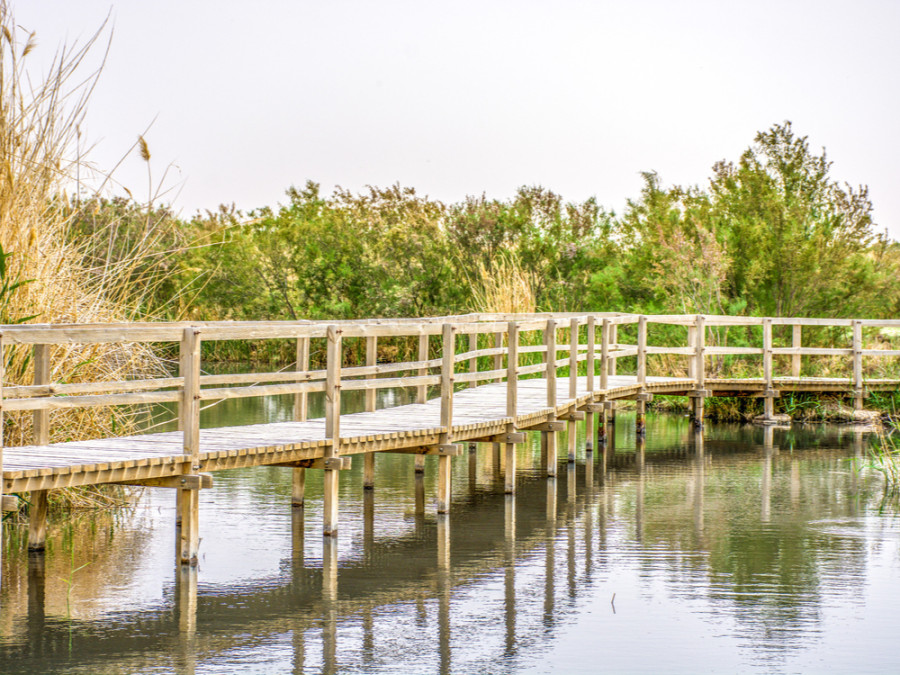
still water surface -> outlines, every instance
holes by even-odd
[[[217,473],[214,488],[201,494],[201,559],[197,573],[180,573],[174,567],[174,494],[163,489],[145,491],[131,514],[53,527],[44,566],[21,550],[21,532],[7,530],[0,595],[0,673],[21,673],[582,672],[847,672],[896,672],[900,666],[895,640],[900,591],[900,521],[895,503],[884,503],[881,478],[863,467],[865,438],[837,427],[811,426],[766,433],[760,428],[712,425],[697,439],[684,417],[660,416],[648,418],[646,444],[636,444],[632,417],[621,415],[613,448],[584,458],[582,438],[576,465],[560,464],[557,480],[540,477],[540,449],[533,444],[519,449],[520,475],[515,499],[502,495],[502,470],[489,445],[454,461],[452,513],[437,519],[434,506],[436,464],[430,457],[424,479],[415,478],[411,456],[379,455],[374,494],[363,494],[361,460],[341,476],[341,533],[334,549],[321,539],[321,473],[309,472],[306,509],[291,511],[288,469],[266,468]],[[251,406],[214,408],[205,413],[204,426],[289,419],[292,400],[274,397]]]

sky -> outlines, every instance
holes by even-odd
[[[706,185],[716,160],[737,160],[758,132],[789,119],[816,152],[826,147],[836,181],[869,186],[877,226],[900,240],[900,151],[899,2],[890,0],[741,2],[460,0],[452,2],[233,0],[11,0],[18,24],[37,33],[39,49],[32,54],[34,68],[41,69],[61,43],[86,39],[110,16],[111,45],[82,133],[95,144],[90,158],[101,168],[115,165],[144,130],[152,156],[149,168],[135,153],[125,158],[114,176],[141,201],[165,187],[164,196],[184,216],[232,202],[243,210],[286,203],[285,189],[313,179],[327,195],[336,185],[355,191],[397,183],[449,203],[473,194],[508,200],[521,185],[543,185],[573,202],[594,196],[602,206],[619,212],[640,193],[643,171],[657,171],[664,185]]]

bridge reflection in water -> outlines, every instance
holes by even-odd
[[[754,509],[763,525],[773,519],[773,499],[800,505],[804,498],[806,473],[800,466],[811,457],[836,464],[848,452],[811,450],[782,456],[779,445],[794,442],[772,427],[745,432],[753,442],[741,445],[716,439],[715,427],[704,435],[688,431],[686,423],[681,441],[669,447],[648,446],[643,437],[621,429],[600,452],[586,452],[583,461],[564,464],[557,479],[542,477],[537,448],[525,448],[520,461],[525,469],[515,495],[503,495],[502,453],[483,455],[493,464],[485,471],[474,452],[459,473],[452,520],[425,507],[425,476],[417,473],[411,526],[381,536],[376,530],[376,493],[361,490],[362,530],[353,537],[351,555],[339,555],[337,538],[305,537],[309,524],[302,507],[290,515],[291,549],[278,574],[235,584],[203,584],[195,567],[177,566],[174,581],[162,603],[136,611],[106,609],[97,618],[68,620],[46,614],[44,556],[30,556],[26,612],[7,601],[3,614],[21,612],[4,627],[0,653],[5,673],[73,668],[77,671],[132,672],[168,669],[188,673],[234,663],[280,671],[334,673],[346,668],[368,670],[389,666],[442,672],[507,669],[565,635],[577,607],[592,597],[608,598],[607,613],[614,617],[616,586],[609,583],[623,558],[667,546],[672,557],[685,556],[690,574],[708,573],[696,560],[708,552],[707,519],[722,527],[720,508],[728,499],[717,486],[713,504],[705,503],[710,471],[720,479],[737,465],[749,466],[756,482]],[[837,492],[851,494],[866,488],[865,480],[853,469]],[[671,542],[679,538],[693,540],[679,555]],[[681,500],[661,499],[660,490],[681,492]],[[862,453],[861,434],[849,440]],[[667,525],[666,518],[678,520],[678,529]],[[832,448],[848,441],[832,438]],[[855,508],[849,500],[843,508],[849,513]],[[655,565],[651,555],[642,564]]]

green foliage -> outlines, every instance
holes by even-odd
[[[24,323],[36,317],[37,315],[22,317],[18,317],[10,315],[10,301],[16,290],[33,280],[27,279],[21,279],[17,276],[11,273],[6,261],[14,254],[11,252],[6,252],[0,244],[0,324],[15,324]]]
[[[207,320],[316,319],[441,315],[475,310],[485,288],[510,288],[494,280],[515,270],[529,282],[537,311],[612,311],[765,315],[894,317],[900,309],[900,246],[876,231],[867,189],[841,186],[830,176],[831,164],[786,122],[759,134],[737,162],[717,162],[707,187],[664,187],[658,174],[645,172],[643,189],[619,217],[601,208],[594,199],[572,204],[542,186],[523,187],[508,201],[474,196],[449,206],[397,185],[354,193],[341,189],[326,197],[314,181],[287,191],[287,204],[244,214],[225,208],[183,222],[164,209],[140,210],[120,200],[101,201],[79,221],[80,235],[97,242],[97,233],[109,232],[108,247],[95,250],[96,264],[127,264],[133,251],[150,237],[165,260],[166,274],[155,281],[140,264],[128,269],[146,292],[140,306],[158,309],[168,317]],[[759,329],[721,329],[710,333],[711,344],[757,345]],[[712,361],[713,371],[739,372],[749,367],[740,358],[722,357]],[[846,335],[804,332],[804,344],[844,343]],[[660,327],[653,344],[683,343],[679,329]],[[291,349],[276,347],[263,358],[290,358]],[[248,355],[247,348],[231,345],[228,358]],[[789,335],[775,335],[782,345]]]

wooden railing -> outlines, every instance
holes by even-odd
[[[580,370],[588,379],[588,389],[602,395],[623,359],[635,360],[630,370],[640,384],[646,384],[649,355],[686,356],[685,374],[703,390],[710,356],[762,357],[761,376],[768,388],[776,375],[774,357],[791,356],[791,377],[800,377],[802,357],[850,356],[852,373],[847,379],[856,397],[864,390],[863,358],[900,356],[900,349],[863,349],[864,328],[900,328],[900,320],[869,320],[741,317],[690,315],[576,314],[543,314],[539,315],[471,315],[425,319],[392,319],[340,322],[193,323],[82,325],[20,325],[0,327],[0,342],[8,349],[27,344],[33,347],[34,380],[32,385],[13,384],[1,386],[3,411],[35,411],[34,443],[45,444],[50,438],[47,411],[96,406],[178,403],[186,437],[185,448],[193,448],[200,405],[204,401],[283,394],[295,394],[295,419],[307,418],[309,393],[326,392],[328,425],[337,438],[341,391],[366,390],[366,410],[374,410],[376,390],[399,387],[415,388],[418,402],[425,402],[428,386],[447,390],[451,384],[477,384],[533,376],[548,377],[548,408],[556,405],[556,379],[549,376],[568,370],[570,377],[568,397],[573,399],[576,375]],[[180,343],[178,376],[128,380],[61,383],[51,381],[53,344],[133,343]],[[202,374],[201,343],[209,341],[295,339],[297,360],[293,370],[223,374]],[[378,364],[377,354],[379,338],[418,338],[418,360]],[[758,346],[711,345],[707,333],[717,327],[761,327],[762,339]],[[802,327],[849,328],[850,338],[846,347],[802,347]],[[682,345],[649,345],[649,325],[679,326],[687,329]],[[364,365],[344,365],[343,341],[349,338],[365,338]],[[310,370],[310,341],[323,339],[327,345],[326,368]],[[774,326],[791,326],[791,347],[773,346]],[[620,329],[636,325],[636,339],[630,343],[618,340]],[[435,337],[441,340],[440,357],[429,358]],[[462,337],[468,338],[467,351],[456,349]],[[541,341],[532,336],[540,330]],[[537,353],[543,363],[533,362]]]
[[[365,411],[375,411],[378,389],[407,388],[415,391],[418,404],[429,401],[429,388],[440,397],[439,435],[433,453],[439,455],[438,512],[447,511],[450,497],[450,458],[455,451],[453,404],[456,387],[505,382],[497,391],[506,400],[505,436],[507,467],[506,490],[513,491],[520,382],[528,378],[543,378],[547,390],[543,422],[549,472],[555,472],[556,432],[564,421],[570,425],[568,456],[574,460],[575,438],[571,424],[585,417],[590,429],[594,413],[616,413],[611,390],[626,391],[637,402],[637,432],[642,433],[645,404],[649,399],[648,360],[652,357],[677,357],[680,364],[657,374],[679,379],[674,389],[692,397],[694,422],[702,421],[704,399],[727,382],[709,368],[712,358],[762,359],[760,377],[752,379],[758,395],[765,397],[765,417],[772,418],[778,362],[776,357],[790,357],[790,378],[801,378],[803,358],[848,357],[850,376],[829,379],[829,386],[850,394],[860,408],[865,395],[864,358],[900,356],[900,348],[864,348],[864,330],[900,328],[900,320],[769,318],[692,315],[646,315],[607,313],[549,313],[528,315],[479,314],[423,319],[383,319],[339,322],[151,323],[99,325],[0,325],[0,371],[6,362],[4,350],[32,349],[34,379],[31,384],[6,384],[0,372],[0,411],[8,413],[33,413],[33,444],[46,445],[53,437],[49,411],[102,406],[177,403],[179,427],[183,434],[183,481],[170,487],[180,486],[180,512],[186,514],[181,531],[181,561],[195,561],[198,541],[197,506],[201,462],[200,411],[204,401],[289,394],[294,396],[294,420],[307,420],[311,393],[324,393],[325,409],[323,455],[316,466],[325,470],[324,534],[337,531],[337,472],[342,467],[341,396],[344,391],[364,391]],[[122,381],[54,382],[53,345],[104,343],[179,345],[178,376],[136,378]],[[236,340],[296,340],[296,359],[291,370],[204,375],[201,362],[203,343]],[[47,490],[34,487],[30,541],[42,544]],[[414,357],[378,363],[379,340],[398,340],[416,346]],[[842,346],[803,346],[803,329],[830,329]],[[366,345],[358,362],[348,363],[344,343],[352,338]],[[743,346],[727,345],[720,333],[726,330],[747,330]],[[371,488],[374,478],[374,451],[365,453],[364,485]],[[790,325],[790,346],[776,346],[772,329]],[[324,367],[311,368],[313,343],[325,343]],[[294,501],[303,503],[303,468],[295,468]],[[630,378],[616,382],[612,379],[627,366]],[[556,386],[568,378],[566,396],[560,396]],[[665,332],[662,340],[650,336],[661,327]],[[882,384],[897,390],[900,378]],[[0,439],[0,471],[4,458]],[[579,373],[587,384],[579,386]]]

